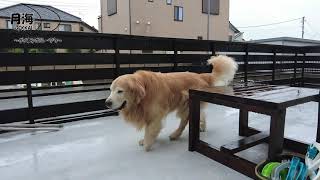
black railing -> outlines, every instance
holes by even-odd
[[[180,71],[207,72],[211,71],[211,67],[206,65],[206,61],[212,54],[227,54],[235,58],[239,65],[239,70],[235,80],[245,82],[253,80],[274,84],[282,84],[296,86],[319,87],[319,70],[320,66],[319,59],[320,47],[297,47],[229,42],[147,37],[91,33],[52,32],[36,31],[20,32],[9,30],[0,30],[0,48],[2,52],[0,56],[0,85],[25,84],[26,88],[20,89],[0,90],[0,105],[13,104],[8,108],[0,108],[0,123],[7,123],[20,121],[39,122],[50,122],[54,120],[48,118],[80,113],[94,112],[99,116],[114,114],[114,112],[105,109],[104,100],[107,95],[93,96],[84,93],[97,92],[107,92],[109,83],[115,78],[120,75],[134,72],[139,69],[166,72]],[[31,83],[40,83],[70,81],[76,80],[89,81],[94,80],[99,82],[79,85],[46,87],[32,87]],[[32,53],[34,48],[39,49],[56,49],[57,53]],[[83,53],[65,53],[62,49],[81,49]],[[7,49],[22,48],[24,53],[13,53]],[[143,54],[140,50],[153,50],[152,54]],[[81,114],[81,118],[95,115]],[[26,103],[22,107],[19,101]],[[74,117],[66,117],[70,120]],[[62,101],[58,101],[59,97]]]

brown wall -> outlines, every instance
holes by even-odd
[[[154,0],[154,2],[148,2],[148,0],[131,0],[131,16],[132,34],[135,35],[182,38],[197,39],[198,36],[202,36],[203,39],[207,39],[207,14],[202,13],[202,0],[173,0],[173,5],[167,5],[165,0]],[[129,27],[128,23],[129,19],[128,1],[125,2],[118,0],[118,13],[109,17],[107,14],[107,6],[105,0],[101,0],[102,12],[103,32],[105,33],[128,34],[128,31],[124,31],[125,27]],[[210,32],[209,39],[222,40],[228,41],[229,21],[229,0],[220,0],[220,15],[210,15]],[[183,22],[178,21],[174,21],[174,6],[182,6],[184,11]],[[150,21],[150,25],[146,24]]]

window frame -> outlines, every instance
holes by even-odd
[[[118,5],[117,0],[113,0],[115,1],[115,10],[114,11],[109,13],[109,11],[108,6],[109,8],[108,3],[109,0],[107,0],[107,15],[110,16],[117,14]]]
[[[14,29],[14,24],[11,24],[11,20],[6,20],[6,28],[9,29]]]
[[[172,5],[173,1],[174,0],[166,0],[166,4],[168,5]]]
[[[174,6],[174,21],[183,22],[184,18],[184,16],[183,7],[181,6]],[[179,18],[180,16],[180,9],[181,11],[181,19]],[[176,10],[178,10],[177,12],[176,14]]]
[[[58,30],[62,32],[72,32],[72,25],[70,24],[59,24],[58,29]],[[70,27],[70,31],[66,31],[66,28],[65,27],[68,26]],[[64,29],[63,31],[60,30],[61,25],[62,27],[63,25]]]
[[[49,23],[43,23],[43,28],[47,29],[51,28],[51,24]],[[46,26],[47,25],[49,26]]]
[[[219,15],[220,13],[220,3],[221,5],[220,1],[222,0],[210,0],[210,5],[215,3],[212,2],[214,1],[218,1],[218,7],[219,5],[218,10],[218,12],[214,12],[214,9],[211,9],[211,6],[210,9],[210,15]],[[204,8],[204,1],[209,1],[207,0],[202,0],[202,13],[204,14],[208,14],[207,9],[208,8]]]

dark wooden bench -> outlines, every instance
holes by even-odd
[[[235,170],[252,178],[256,179],[254,169],[257,164],[235,154],[262,143],[268,143],[268,160],[274,160],[282,153],[284,148],[297,153],[306,154],[307,144],[293,140],[285,138],[284,135],[285,117],[287,108],[293,106],[313,101],[319,102],[320,98],[318,89],[310,89],[306,88],[257,84],[252,83],[250,84],[238,84],[228,87],[216,87],[204,89],[189,90],[190,101],[189,144],[189,151],[196,151]],[[239,135],[245,138],[222,146],[218,150],[199,138],[200,104],[201,101],[233,108],[239,109]],[[248,112],[255,112],[271,116],[270,127],[270,132],[261,132],[248,126]],[[320,138],[319,107],[318,116],[318,126],[316,140],[320,143]]]

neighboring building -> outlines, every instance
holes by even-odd
[[[240,32],[230,21],[229,24],[229,41],[238,41],[242,42],[245,41],[243,37],[243,32]]]
[[[84,22],[78,17],[58,9],[54,7],[45,5],[29,4],[22,3],[0,9],[0,29],[11,29],[24,28],[32,30],[55,31],[83,32],[98,32],[98,30]],[[81,68],[81,65],[76,66],[70,65],[63,65],[61,66],[32,66],[31,69],[34,70],[41,70],[64,69],[76,69]],[[79,51],[86,52],[90,50],[71,50],[59,49],[55,50],[45,49],[30,49],[30,52],[56,52],[58,53]],[[80,81],[69,81],[67,82],[38,83],[34,85],[39,86],[44,86],[56,84],[76,84],[83,83]],[[0,71],[19,71],[24,69],[24,67],[1,67]],[[31,15],[32,19],[28,19]],[[11,20],[13,20],[13,24],[12,25]]]
[[[263,39],[258,40],[254,40],[248,41],[252,43],[267,44],[279,45],[296,46],[318,46],[320,45],[320,41],[318,40],[314,40],[298,38],[288,37],[279,37],[275,38]]]
[[[218,40],[229,41],[229,0],[101,0],[101,16],[98,18],[99,22],[99,31],[104,33],[121,34],[125,34],[160,37],[169,37],[193,39],[208,39],[208,28],[209,30],[209,40]],[[210,14],[208,17],[208,2],[210,1]]]
[[[95,28],[89,25],[84,22],[78,17],[56,8],[51,6],[45,5],[29,4],[22,3],[0,9],[0,29],[14,29],[20,25],[24,26],[30,26],[32,30],[57,31],[62,31],[83,32],[99,32]],[[26,20],[25,14],[31,14],[33,21],[31,25],[25,22],[24,25],[20,21],[19,25],[17,21],[13,21],[13,25],[11,22],[11,18],[15,18],[17,13],[19,14],[21,21]]]

